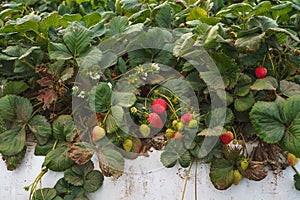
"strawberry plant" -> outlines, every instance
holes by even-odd
[[[209,178],[216,189],[224,190],[233,185],[238,185],[243,178],[256,181],[264,179],[267,175],[267,170],[280,171],[290,165],[295,172],[294,180],[295,189],[299,190],[300,177],[296,162],[300,156],[300,87],[299,70],[300,38],[300,3],[296,1],[192,1],[140,1],[136,0],[106,1],[68,1],[56,1],[34,0],[30,1],[2,1],[0,11],[0,152],[7,165],[8,170],[14,170],[21,164],[26,152],[28,141],[35,142],[35,155],[45,156],[41,172],[33,183],[27,187],[30,199],[88,199],[88,194],[96,191],[102,186],[105,176],[119,178],[123,173],[126,159],[133,159],[148,152],[151,147],[162,151],[160,161],[167,168],[179,165],[188,169],[187,180],[191,167],[200,162],[210,163]],[[49,170],[63,173],[63,178],[59,179],[53,188],[37,188],[42,178]],[[93,156],[98,158],[99,168],[94,169]]]

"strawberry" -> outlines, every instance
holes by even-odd
[[[240,181],[243,177],[242,174],[238,171],[240,170],[234,170],[233,178],[234,176],[233,183],[234,185],[238,185]]]
[[[191,128],[197,128],[198,127],[198,123],[197,120],[193,119],[188,123],[188,127]]]
[[[267,73],[267,69],[261,66],[260,66],[256,68],[255,73],[255,74],[258,79],[262,79],[262,78],[266,77]]]
[[[156,98],[158,99],[154,100],[151,107],[153,112],[159,114],[161,114],[165,112],[167,107],[167,104],[165,100],[161,98]]]
[[[295,166],[297,163],[299,159],[300,158],[297,158],[294,154],[290,153],[288,153],[287,158],[288,162],[290,166]]]
[[[241,169],[244,170],[246,170],[248,168],[249,164],[248,160],[247,159],[243,159],[240,164],[241,165]]]
[[[230,143],[234,138],[234,136],[232,132],[231,131],[227,131],[227,132],[221,135],[220,138],[222,144],[226,144],[225,145]]]
[[[151,113],[148,115],[148,119],[147,119],[149,123],[150,123],[152,127],[161,129],[163,127],[163,123],[160,117],[157,113]]]
[[[113,72],[111,75],[111,77],[112,79],[116,77],[117,75]]]
[[[166,135],[168,138],[172,138],[175,132],[173,129],[169,128],[166,130]]]
[[[92,138],[93,142],[95,142],[101,139],[105,136],[106,132],[105,129],[99,126],[95,126],[92,131]]]
[[[127,139],[123,142],[123,146],[124,150],[128,152],[132,149],[133,143],[131,139]]]
[[[144,124],[142,124],[139,128],[140,133],[145,137],[148,137],[151,131],[150,127],[148,125]]]
[[[184,123],[183,122],[179,122],[176,124],[176,128],[178,131],[182,131],[184,128]]]
[[[179,119],[185,123],[185,125],[188,125],[190,121],[191,121],[193,116],[192,115],[191,113],[187,113],[185,114]]]

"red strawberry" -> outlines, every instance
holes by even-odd
[[[165,100],[160,98],[156,98],[158,99],[154,100],[151,107],[153,112],[159,114],[161,114],[165,112],[167,107],[167,104]]]
[[[161,129],[163,127],[163,123],[160,117],[157,113],[151,113],[148,115],[148,119],[147,119],[149,123],[150,123],[152,127]]]
[[[112,79],[116,77],[117,75],[113,72],[111,75],[111,77]]]
[[[256,67],[255,74],[258,79],[262,79],[262,78],[266,77],[267,73],[267,69],[261,66],[257,68]]]
[[[190,121],[191,121],[193,116],[192,115],[191,113],[187,113],[185,114],[179,119],[185,123],[185,125],[188,125]]]
[[[234,139],[234,135],[233,134],[231,131],[227,131],[227,132],[223,134],[220,136],[220,140],[222,144],[228,144]]]

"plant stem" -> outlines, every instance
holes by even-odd
[[[191,162],[193,163],[191,163],[189,168],[186,174],[184,185],[184,188],[182,194],[182,198],[180,199],[184,200],[185,192],[186,192],[187,184],[191,170],[191,169],[193,165],[194,161]]]
[[[168,102],[168,104],[171,110],[174,114],[175,115],[177,120],[179,119],[178,115],[177,115],[174,107],[172,103],[168,97],[160,93],[159,94],[159,95],[165,98]]]
[[[197,174],[198,164],[198,160],[196,160],[195,176],[195,182],[194,186],[195,186],[194,190],[195,194],[195,200],[198,200],[197,189]]]
[[[292,168],[299,177],[300,175],[299,171],[294,167],[296,166],[291,166]]]

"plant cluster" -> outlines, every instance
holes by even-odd
[[[26,187],[30,192],[30,199],[58,200],[63,199],[88,199],[88,193],[94,192],[101,187],[105,176],[120,177],[124,171],[125,158],[133,159],[153,148],[162,150],[161,161],[165,167],[173,167],[177,163],[186,168],[200,161],[210,163],[210,178],[216,189],[224,190],[237,183],[243,178],[258,181],[267,177],[267,168],[278,173],[289,165],[295,170],[295,188],[300,191],[300,175],[295,166],[300,155],[300,2],[296,0],[274,1],[237,1],[211,0],[207,1],[179,0],[175,1],[107,0],[22,0],[18,1],[2,1],[0,13],[0,75],[1,88],[0,111],[0,152],[7,165],[8,170],[15,170],[25,157],[27,142],[36,142],[35,155],[45,156],[42,170],[32,185]],[[43,176],[48,170],[63,172],[64,176],[51,188],[36,189]],[[94,169],[93,156],[98,157],[100,170]]]

